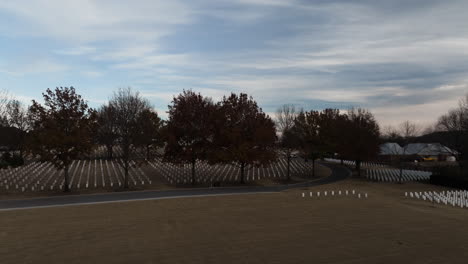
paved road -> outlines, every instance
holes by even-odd
[[[330,176],[313,181],[295,184],[272,186],[257,186],[235,187],[203,188],[185,189],[161,191],[146,191],[118,192],[98,194],[80,195],[68,195],[40,198],[13,200],[6,200],[0,201],[0,211],[61,206],[90,204],[106,203],[139,200],[148,200],[174,198],[187,197],[224,195],[259,193],[267,193],[278,192],[293,188],[322,185],[349,178],[351,174],[350,170],[339,165],[322,163],[333,171]]]

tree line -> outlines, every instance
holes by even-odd
[[[24,159],[24,153],[39,160],[52,162],[58,169],[63,170],[64,180],[64,191],[68,191],[68,173],[69,167],[74,159],[89,157],[97,145],[105,145],[108,159],[114,159],[114,149],[117,145],[123,153],[118,162],[124,169],[124,188],[128,188],[129,167],[140,165],[160,154],[164,161],[180,164],[190,164],[192,169],[191,182],[195,184],[197,178],[195,164],[200,161],[212,164],[230,164],[239,167],[240,182],[244,184],[246,171],[255,167],[268,165],[283,156],[287,161],[287,179],[290,180],[290,163],[292,158],[298,157],[313,161],[326,156],[333,156],[356,161],[356,166],[359,171],[361,161],[372,159],[377,155],[380,132],[378,124],[372,114],[366,109],[354,108],[344,112],[334,109],[298,111],[291,105],[285,105],[278,110],[274,119],[265,113],[251,96],[243,93],[226,95],[218,102],[191,90],[186,90],[174,97],[168,108],[168,120],[162,120],[149,101],[130,88],[120,89],[113,93],[109,101],[96,109],[91,108],[74,87],[59,87],[53,90],[47,89],[43,94],[43,104],[33,100],[31,106],[27,107],[15,100],[8,100],[0,104],[1,127],[15,129],[20,136],[17,144],[11,148],[19,150],[20,159]],[[145,153],[144,158],[138,158],[137,151]]]

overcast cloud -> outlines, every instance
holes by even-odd
[[[455,104],[468,90],[468,1],[436,1],[430,0],[408,1],[348,1],[229,0],[223,1],[86,0],[74,1],[46,0],[0,1],[0,89],[8,90],[19,98],[40,98],[41,92],[48,88],[73,85],[94,107],[105,101],[118,87],[131,86],[147,96],[163,116],[172,97],[183,89],[192,89],[217,99],[231,92],[245,92],[253,96],[267,112],[274,112],[281,104],[290,103],[306,109],[365,107],[373,111],[381,124],[395,124],[408,119],[424,124],[430,123]]]

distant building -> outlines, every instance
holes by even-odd
[[[380,145],[380,155],[387,156],[399,155],[403,155],[403,148],[397,143],[385,143]]]
[[[446,161],[454,161],[454,157],[457,153],[457,152],[439,143],[412,143],[407,145],[403,147],[396,143],[387,143],[380,145],[380,152],[379,154],[382,160],[390,161],[398,159],[403,155],[405,159],[423,160]]]

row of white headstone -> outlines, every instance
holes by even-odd
[[[433,191],[417,192],[405,192],[405,197],[422,200],[431,202],[439,204],[450,205],[455,207],[466,208],[468,207],[468,191],[464,190],[458,190],[454,191],[447,191],[437,192]]]
[[[354,196],[360,199],[363,198],[368,198],[368,195],[369,194],[365,193],[364,194],[358,193],[354,190],[351,191],[347,190],[343,191],[339,190],[336,192],[332,190],[333,191],[322,191],[324,192],[317,191],[314,195],[314,192],[310,191],[308,194],[305,192],[302,193],[302,198],[309,197],[314,197],[318,198],[322,197],[339,196]]]
[[[51,162],[33,162],[20,167],[4,169],[0,170],[0,190],[17,191],[33,191],[62,189],[64,184],[63,171],[56,169]],[[124,172],[121,159],[111,160],[96,159],[94,160],[76,160],[71,163],[69,170],[69,189],[81,189],[115,187],[123,186]],[[196,162],[197,175],[196,180],[203,183],[224,182],[233,182],[239,180],[239,168],[232,165],[211,165],[201,162]],[[147,162],[156,175],[163,176],[170,184],[189,184],[191,181],[191,169],[190,165],[185,165],[181,166],[170,163],[164,163],[160,158]],[[268,167],[255,167],[245,171],[245,181],[255,181],[264,178],[286,178],[287,163],[285,159],[279,159],[278,162]],[[129,185],[139,185],[152,184],[151,180],[142,168],[138,166],[131,166],[129,173]],[[312,168],[312,162],[305,162],[301,159],[293,159],[291,162],[290,171],[292,176],[307,176],[311,174]],[[130,165],[136,165],[133,160]]]
[[[362,162],[361,165],[363,167],[385,167],[385,165],[383,164],[378,163],[374,162]],[[356,162],[355,161],[347,160],[343,160],[343,164],[346,165],[351,166],[355,166],[356,164]],[[328,162],[335,163],[341,163],[341,160],[339,159],[327,158],[323,159]]]
[[[62,189],[64,184],[63,171],[55,168],[52,163],[46,162],[33,162],[27,165],[15,168],[4,169],[0,170],[0,188],[9,191],[34,191]],[[116,161],[98,160],[74,160],[69,169],[69,188],[84,189],[111,186],[109,187],[122,186],[124,177],[124,172],[122,167]],[[135,185],[151,184],[151,180],[141,168],[134,166],[129,170],[129,183]]]
[[[392,182],[400,182],[400,169],[393,169],[379,168],[377,169],[367,169],[365,174],[367,179],[375,181]],[[409,181],[416,181],[429,180],[432,173],[427,171],[407,170],[402,170],[402,181],[406,182]]]
[[[240,175],[240,171],[237,166],[228,164],[219,164],[211,165],[205,162],[198,162],[195,164],[196,170],[195,182],[200,183],[227,182],[234,182],[239,180]],[[164,178],[171,184],[187,184],[191,182],[191,164],[184,164],[180,165],[169,163],[163,163],[160,159],[156,159],[149,162],[149,165],[160,175]],[[285,159],[279,159],[278,162],[267,167],[253,167],[245,170],[245,181],[249,182],[259,180],[265,178],[286,178],[287,163]],[[311,174],[312,170],[312,164],[299,159],[292,159],[290,166],[290,173],[294,176],[303,176],[305,177]]]

